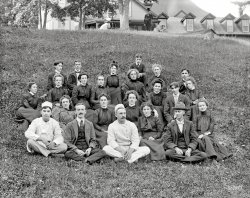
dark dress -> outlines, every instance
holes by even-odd
[[[50,73],[48,77],[47,91],[48,91],[55,87],[54,80],[55,79],[53,79],[56,74],[55,72],[51,73]],[[67,85],[67,76],[61,73],[59,74],[62,75],[64,77],[64,81],[63,82],[62,87],[66,89],[68,88]]]
[[[47,96],[47,100],[53,103],[53,104],[58,103],[60,103],[60,98],[64,95],[68,95],[68,90],[63,87],[57,88],[55,87],[53,88],[49,91]]]
[[[92,96],[90,100],[94,110],[98,109],[99,107],[100,109],[100,103],[98,98],[101,94],[105,94],[108,95],[108,90],[103,86],[98,86],[94,88],[93,88],[92,92]]]
[[[186,82],[183,80],[182,79],[179,83],[179,88],[180,86],[179,91],[181,94],[185,94],[185,93],[187,89],[184,83]]]
[[[167,97],[167,94],[164,92],[157,93],[157,94],[153,92],[151,92],[148,97],[149,99],[149,103],[150,101],[153,105],[155,109],[158,113],[159,116],[158,116],[160,120],[165,126],[166,123],[166,119],[165,121],[163,109],[165,101]]]
[[[77,73],[76,72],[72,72],[74,73],[69,74],[67,82],[68,84],[68,90],[71,97],[72,93],[72,92],[75,86],[77,86],[78,79],[77,78]],[[79,72],[78,72],[79,75],[81,73]]]
[[[36,118],[41,117],[41,114],[39,110],[37,110],[37,108],[40,101],[41,103],[41,99],[36,96],[37,95],[32,95],[32,94],[28,92],[29,93],[24,94],[22,98],[21,103],[19,107],[16,112],[16,116],[17,120],[25,119],[26,120],[30,123]]]
[[[217,142],[215,139],[214,135],[214,131],[215,121],[209,110],[208,110],[204,112],[200,112],[197,116],[194,122],[195,129],[198,134],[198,135],[203,134],[206,132],[210,132],[212,134],[208,135],[204,135],[202,139],[199,139],[198,137],[198,146],[199,150],[206,152],[206,155],[207,153],[208,157],[212,157],[219,161],[229,157],[233,155],[227,151],[226,147],[225,147]]]
[[[150,92],[154,91],[153,90],[153,87],[152,82],[156,80],[157,79],[161,80],[165,83],[164,84],[162,88],[162,91],[165,92],[167,92],[167,80],[161,73],[158,77],[153,74],[151,78],[149,78],[148,83],[147,82],[148,86],[147,91]]]
[[[126,119],[132,122],[138,127],[138,120],[141,115],[140,107],[137,105],[133,106],[127,106],[126,109]]]
[[[140,144],[142,146],[147,146],[150,148],[151,152],[150,151],[151,160],[161,160],[165,159],[164,143],[161,138],[163,131],[163,127],[164,127],[160,120],[152,115],[149,117],[141,116],[138,121],[138,129],[139,133],[142,138]],[[151,140],[147,139],[152,136],[155,140]]]
[[[144,84],[141,82],[137,80],[127,80],[127,81],[123,83],[122,88],[121,87],[124,97],[126,93],[126,92],[130,90],[135,90],[139,95],[139,100],[138,98],[139,105],[143,102],[147,101],[146,93]],[[124,100],[124,103],[128,102]]]
[[[111,105],[115,105],[123,103],[122,102],[121,94],[120,83],[119,77],[116,75],[110,75],[109,77],[108,75],[105,86],[107,88],[108,94],[110,97],[111,101]]]
[[[197,101],[195,100],[199,99],[203,98],[203,96],[200,90],[196,88],[193,90],[191,90],[187,88],[185,92],[185,96],[186,95],[190,102],[190,120],[193,121],[194,121],[199,112],[198,107],[197,105],[192,102]]]
[[[75,117],[75,113],[74,111],[70,111],[61,107],[55,107],[57,108],[53,108],[52,113],[52,117],[56,120],[58,121],[60,126],[63,131],[65,130],[66,126],[69,122],[73,121]]]
[[[90,100],[92,96],[92,86],[88,84],[84,85],[86,86],[80,85],[79,85],[75,87],[74,88],[72,94],[72,101],[74,105],[75,105],[80,102],[85,104],[86,109],[90,109],[91,108],[90,104]]]
[[[107,146],[107,132],[109,124],[110,124],[115,121],[115,119],[114,110],[109,108],[99,108],[95,110],[95,112],[93,124],[95,129],[96,135],[96,139],[99,144],[101,147],[102,149],[106,144]]]
[[[141,63],[140,65],[136,65],[136,63],[133,63],[130,67],[130,69],[136,69],[143,75],[139,78],[137,79],[144,84],[145,86],[147,82],[146,73],[146,69],[145,65]]]

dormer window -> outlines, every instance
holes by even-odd
[[[234,31],[233,26],[234,23],[233,20],[227,20],[227,32],[231,32],[230,33]]]
[[[212,19],[207,19],[207,29],[214,29],[214,20]]]
[[[249,32],[249,22],[250,24],[249,20],[242,20],[242,31],[245,32]]]
[[[181,21],[181,23],[183,23],[186,28],[187,31],[190,32],[194,31],[194,19],[197,17],[193,14],[191,13],[187,13],[189,14],[185,15]]]
[[[192,19],[186,19],[187,32],[188,31],[194,31],[194,20]]]

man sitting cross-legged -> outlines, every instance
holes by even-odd
[[[25,137],[28,139],[27,144],[27,148],[28,152],[32,153],[37,152],[35,153],[40,153],[46,157],[51,154],[55,154],[64,153],[67,149],[67,145],[63,142],[63,138],[59,124],[57,121],[50,117],[51,116],[52,104],[52,103],[47,101],[43,103],[42,104],[42,109],[41,111],[42,117],[34,119],[25,133]]]
[[[78,103],[75,107],[76,115],[78,116],[74,120],[67,124],[66,128],[63,134],[66,143],[68,147],[68,151],[64,154],[67,159],[72,159],[76,161],[80,161],[85,160],[85,162],[92,164],[94,162],[106,156],[105,152],[99,148],[99,146],[96,141],[96,137],[94,128],[92,122],[88,121],[85,117],[86,111],[85,105],[82,103]]]
[[[108,145],[104,146],[103,150],[107,153],[106,154],[110,156],[115,158],[115,161],[119,161],[126,160],[129,162],[127,163],[132,163],[138,160],[138,159],[147,155],[150,153],[150,149],[146,146],[139,147],[140,140],[138,132],[138,130],[135,124],[127,120],[126,119],[126,110],[123,104],[119,104],[115,106],[115,115],[117,118],[117,120],[110,124],[108,128],[108,136],[107,141]]]
[[[194,131],[193,124],[192,122],[184,119],[184,115],[185,113],[188,109],[186,108],[184,103],[180,102],[176,104],[174,108],[173,108],[176,119],[172,122],[167,125],[167,129],[163,136],[164,142],[168,150],[166,150],[166,157],[173,160],[177,161],[188,162],[196,162],[201,161],[207,158],[207,157],[206,153],[196,150],[197,145],[197,143],[198,145],[196,132]]]

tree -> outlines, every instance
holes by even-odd
[[[86,27],[85,26],[85,21],[87,16],[96,17],[103,17],[103,14],[108,11],[115,13],[115,9],[118,7],[112,1],[106,0],[68,0],[68,5],[62,9],[58,4],[54,4],[51,15],[52,17],[57,18],[63,22],[65,21],[65,16],[70,16],[72,20],[79,21],[79,30]]]
[[[127,30],[129,29],[129,4],[131,0],[118,0],[119,9],[120,19],[120,29]],[[153,2],[158,2],[158,0],[147,0],[145,1],[144,2],[144,3],[151,4]]]
[[[250,1],[242,0],[244,1],[233,1],[232,3],[238,6],[239,12],[239,16],[242,16],[244,12],[244,11],[249,4],[250,6]]]

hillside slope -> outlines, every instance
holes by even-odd
[[[168,36],[162,37],[133,34],[133,32],[127,33],[104,31],[83,31],[79,32],[63,31],[40,31],[24,29],[2,29],[1,31],[4,53],[4,68],[1,80],[2,88],[0,126],[0,170],[2,174],[0,180],[0,194],[4,197],[143,197],[249,197],[250,175],[249,117],[250,113],[246,107],[249,101],[244,82],[246,62],[249,55],[250,47],[228,39],[219,38],[211,41],[206,41],[201,38],[191,37]],[[80,162],[66,161],[62,159],[44,158],[37,155],[33,157],[26,152],[25,139],[23,132],[13,120],[12,115],[17,104],[25,90],[27,82],[36,81],[39,87],[39,94],[44,94],[48,75],[53,69],[53,62],[61,59],[64,63],[63,73],[70,73],[75,60],[81,60],[84,66],[83,70],[89,74],[92,85],[98,73],[108,74],[109,63],[113,60],[117,60],[120,66],[119,72],[124,80],[129,66],[133,62],[135,53],[142,53],[149,75],[151,74],[151,64],[156,63],[163,64],[163,72],[169,83],[179,80],[181,69],[185,68],[189,69],[209,102],[212,110],[216,117],[216,137],[221,141],[234,153],[233,157],[223,162],[205,163],[197,165],[175,163],[142,161],[137,164],[129,165],[125,163],[116,164],[108,159],[102,163],[89,166]]]

